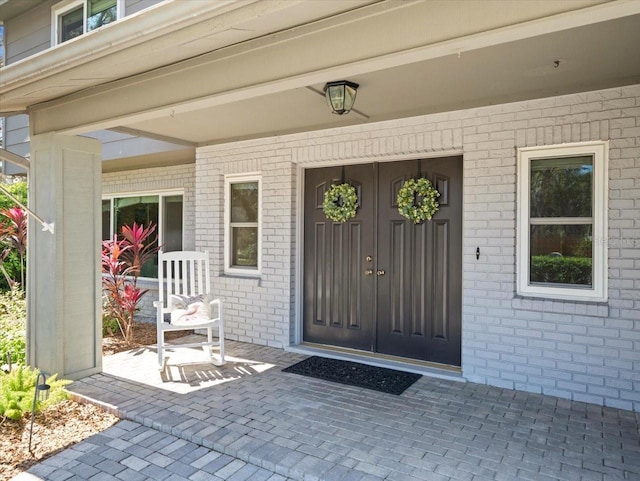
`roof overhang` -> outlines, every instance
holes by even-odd
[[[11,19],[18,16],[43,2],[43,0],[0,0],[0,23]]]
[[[210,10],[195,17],[187,13],[189,6],[203,2],[167,2],[38,55],[35,64],[18,63],[5,68],[0,83],[0,100],[3,109],[29,109],[34,133],[57,132],[76,134],[98,129],[126,128],[144,134],[180,139],[198,145],[323,128],[611,87],[640,82],[640,2],[634,0],[600,1],[594,0],[538,1],[535,9],[524,9],[521,2],[485,1],[282,1],[206,2]],[[320,93],[325,82],[345,78],[361,84],[354,112],[341,117],[330,114]],[[114,43],[91,54],[91,45],[104,45],[107,38]],[[170,22],[161,29],[152,30],[161,17]],[[127,38],[126,33],[138,27],[138,35]]]

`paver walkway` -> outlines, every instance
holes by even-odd
[[[399,397],[281,372],[282,368],[300,360],[304,357],[270,348],[228,341],[229,362],[220,368],[205,364],[175,365],[179,351],[175,351],[163,379],[155,368],[155,350],[147,349],[105,357],[105,373],[86,378],[69,386],[73,392],[111,406],[125,421],[84,443],[57,456],[77,464],[68,469],[59,464],[57,472],[73,473],[58,477],[45,462],[30,471],[44,479],[86,479],[90,477],[70,478],[86,464],[101,473],[93,472],[91,480],[115,479],[134,480],[147,478],[177,480],[227,479],[231,481],[274,479],[345,481],[433,481],[466,480],[595,481],[640,480],[640,414],[545,396],[473,384],[423,377]]]

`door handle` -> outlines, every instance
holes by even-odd
[[[364,274],[367,276],[369,276],[373,275],[373,271],[372,269],[368,269],[364,271]]]
[[[377,270],[376,274],[378,275],[376,276],[384,276],[386,272],[383,270]]]

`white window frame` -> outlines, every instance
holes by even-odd
[[[262,269],[262,177],[260,173],[248,173],[237,175],[226,175],[224,189],[224,258],[225,274],[252,277],[260,277]],[[246,183],[250,182],[258,182],[258,207],[257,230],[257,268],[236,267],[231,265],[231,211],[230,207],[231,197],[231,184],[242,183]]]
[[[114,231],[115,227],[114,200],[118,199],[145,196],[158,196],[159,201],[158,212],[158,224],[155,229],[158,235],[158,245],[164,245],[164,206],[163,197],[166,197],[178,195],[182,196],[182,216],[183,220],[182,231],[182,245],[184,251],[185,239],[184,217],[185,211],[185,196],[183,190],[168,190],[166,191],[148,191],[130,192],[119,194],[110,194],[102,196],[102,201],[110,201],[110,232],[112,237],[115,233]],[[141,279],[151,279],[155,280],[158,278],[141,277]]]
[[[519,295],[563,300],[603,302],[607,300],[608,290],[608,264],[607,231],[608,193],[608,161],[609,141],[595,141],[523,148],[518,149],[518,181],[517,198],[518,212],[517,235],[517,291]],[[573,287],[530,284],[530,168],[531,160],[550,158],[573,157],[586,155],[593,156],[593,206],[592,215],[593,281],[591,287]]]
[[[59,42],[59,17],[65,14],[81,5],[83,6],[83,35],[87,33],[87,0],[66,0],[56,4],[52,8],[52,18],[51,41],[51,45],[53,46],[66,42]],[[118,20],[124,17],[125,7],[125,0],[116,0],[116,18]]]

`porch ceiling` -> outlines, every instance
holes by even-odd
[[[100,129],[125,129],[157,139],[177,140],[196,146],[417,115],[591,90],[640,82],[640,3],[636,0],[532,1],[525,10],[520,2],[482,1],[391,1],[361,0],[337,1],[245,0],[241,2],[221,2],[195,20],[185,10],[196,4],[191,2],[169,2],[142,14],[135,25],[132,18],[62,45],[25,64],[6,67],[0,82],[0,110],[28,108],[34,133],[57,132],[79,134]],[[325,82],[344,78],[360,84],[354,112],[341,117],[330,114],[321,92]],[[154,30],[89,56],[87,43],[103,45],[109,36],[118,40],[126,30],[174,13],[177,8],[186,17],[171,24],[172,31]],[[88,55],[83,61],[71,55],[77,50]]]
[[[357,111],[341,117],[329,113],[322,91],[323,83],[182,113],[175,113],[127,125],[138,130],[187,140],[199,144],[216,143],[239,139],[319,129],[529,99],[538,98],[636,83],[640,82],[640,15],[628,17],[479,49],[400,66],[351,76],[347,79],[360,84],[355,105]]]

